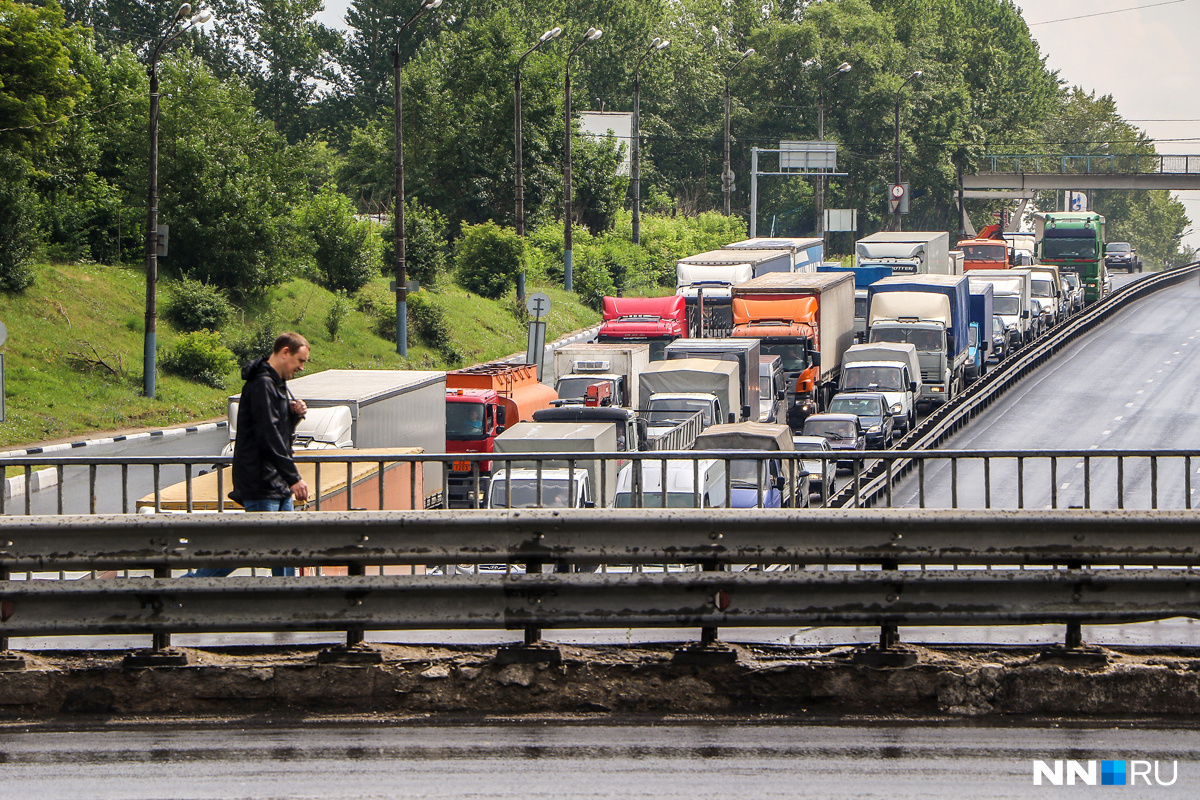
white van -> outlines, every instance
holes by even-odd
[[[666,461],[666,508],[696,508],[696,496],[700,496],[700,508],[724,507],[726,503],[725,461],[713,459],[701,459],[697,462],[689,459],[674,459]],[[642,508],[663,508],[662,461],[653,459],[640,460],[643,498]],[[630,462],[622,468],[617,479],[615,508],[636,508],[636,498],[634,490],[634,472],[639,462]],[[696,466],[698,462],[699,466],[700,485],[698,489],[695,484]]]

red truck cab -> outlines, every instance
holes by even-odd
[[[665,349],[670,342],[687,336],[687,315],[684,297],[675,295],[661,297],[643,298],[623,298],[604,296],[602,322],[596,341],[603,343],[620,343],[645,342],[650,345],[650,361],[665,361]]]

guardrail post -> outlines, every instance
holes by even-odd
[[[353,626],[346,629],[346,644],[336,645],[319,652],[316,659],[319,664],[368,665],[381,664],[383,660],[382,653],[377,649],[365,643],[365,629],[359,626]],[[350,562],[347,566],[347,576],[365,576],[365,565]]]
[[[171,646],[171,633],[167,631],[153,632],[151,649],[135,651],[126,655],[122,661],[122,668],[127,669],[149,668],[175,666],[186,666],[188,662],[186,653]],[[171,580],[171,568],[164,566],[156,566],[153,571],[155,581]],[[156,484],[156,503],[159,501]]]
[[[0,636],[0,672],[7,671],[18,671],[26,669],[26,662],[24,657],[17,653],[13,652],[9,649],[9,637],[5,636]],[[8,581],[10,578],[10,571],[6,568],[0,566],[0,581]]]

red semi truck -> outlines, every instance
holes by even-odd
[[[501,363],[497,362],[470,367],[446,373],[446,453],[492,453],[495,437],[519,421],[531,421],[534,412],[551,406],[557,395],[554,389],[537,381],[537,365]],[[476,489],[475,465],[466,459],[452,463],[447,486],[448,508],[481,508],[485,503],[492,470],[492,461],[478,461],[479,485]]]
[[[665,347],[673,340],[687,336],[688,328],[685,298],[677,294],[663,297],[633,298],[603,297],[603,320],[596,340],[601,343],[648,343],[650,347],[650,361],[665,360]]]

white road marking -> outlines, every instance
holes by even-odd
[[[1134,393],[1136,394],[1140,394],[1139,395],[1144,393],[1144,390],[1138,390]]]
[[[1109,435],[1113,432],[1111,430],[1107,430],[1102,432],[1102,435]]]
[[[1074,468],[1077,469],[1081,469],[1083,468],[1083,464],[1084,463],[1080,462],[1076,464]],[[1200,468],[1196,471],[1200,472]]]
[[[1119,415],[1114,418],[1114,421],[1119,421],[1123,419],[1123,415]]]
[[[1126,403],[1125,406],[1127,408],[1132,408],[1134,405],[1133,401],[1128,403]]]
[[[1097,444],[1093,444],[1087,449],[1092,450],[1098,449],[1098,445]]]
[[[1068,482],[1067,483],[1063,483],[1060,487],[1060,491],[1068,489],[1071,485],[1071,484],[1072,483]]]

